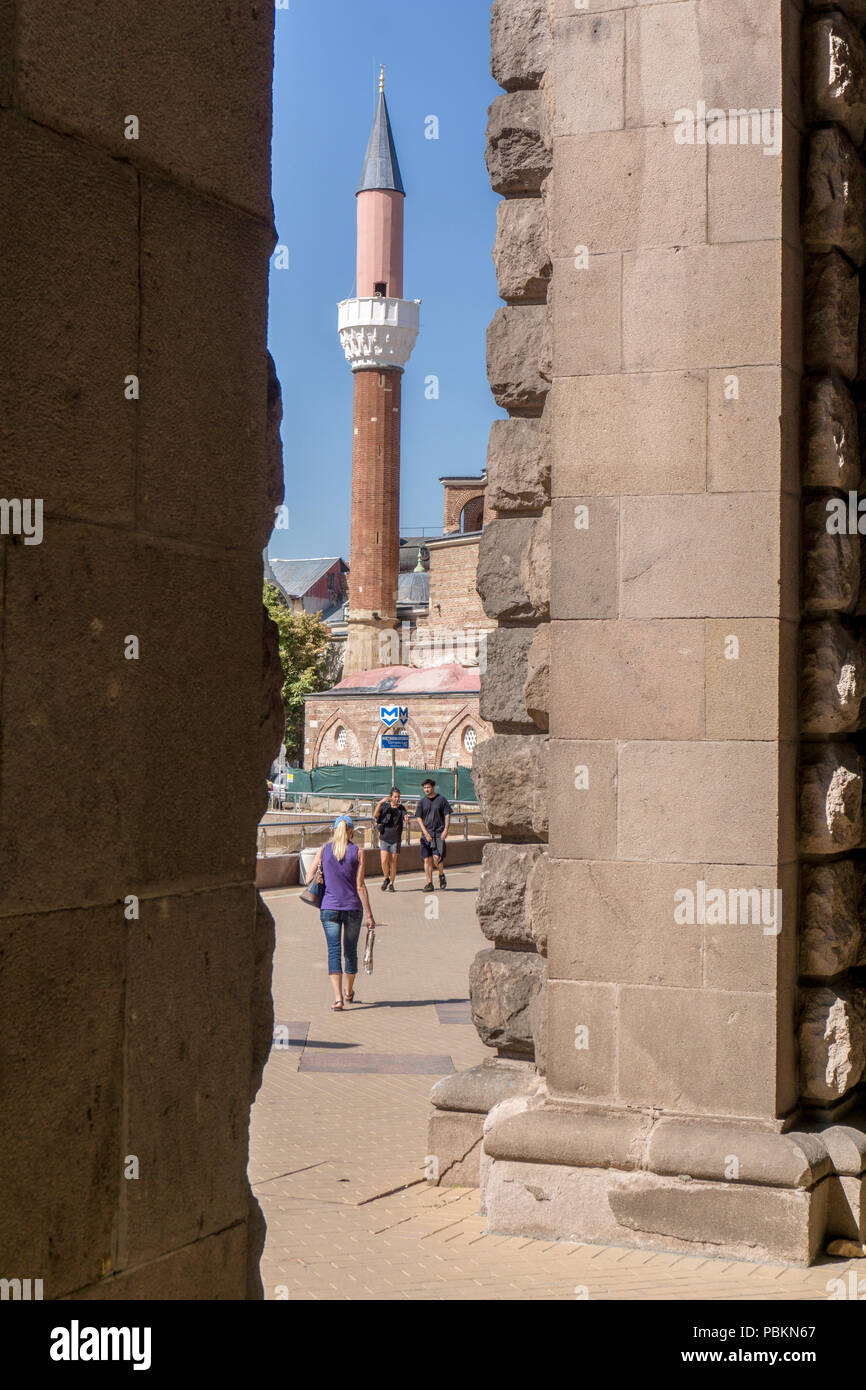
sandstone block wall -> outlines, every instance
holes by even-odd
[[[479,921],[492,946],[478,955],[469,978],[473,1016],[480,1035],[500,1058],[534,1060],[543,1067],[542,1010],[546,973],[544,933],[533,934],[527,920],[528,878],[540,884],[546,865],[547,746],[549,695],[547,634],[550,612],[550,470],[544,414],[551,381],[550,313],[546,302],[551,273],[547,211],[552,142],[542,90],[552,53],[553,31],[546,1],[496,0],[491,10],[492,73],[505,90],[489,111],[487,162],[493,188],[502,194],[493,253],[502,306],[488,332],[488,375],[494,399],[510,416],[492,426],[487,459],[487,502],[493,513],[480,540],[477,585],[487,617],[498,625],[487,641],[487,669],[482,677],[481,714],[492,722],[494,736],[475,751],[474,776],[485,818],[503,843],[486,846],[479,901]]]
[[[274,242],[270,193],[270,105],[274,7],[270,1],[227,7],[216,24],[205,6],[21,0],[0,6],[1,320],[6,327],[0,376],[0,439],[3,497],[43,499],[45,535],[37,546],[11,534],[0,539],[0,997],[3,1109],[0,1149],[0,1275],[43,1279],[45,1297],[223,1299],[261,1296],[257,1269],[264,1225],[246,1178],[248,1119],[271,1037],[270,964],[274,928],[254,889],[257,823],[266,804],[265,777],[280,740],[280,675],[261,605],[262,555],[282,493],[278,387],[266,354],[267,261]]]

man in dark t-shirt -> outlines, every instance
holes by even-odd
[[[401,802],[399,788],[393,787],[388,798],[382,798],[376,806],[373,814],[379,833],[379,843],[383,876],[382,891],[395,891],[398,857],[401,846],[404,820],[409,816],[408,810]]]
[[[418,801],[415,812],[421,832],[420,851],[426,879],[426,888],[433,889],[433,865],[437,866],[440,890],[447,886],[443,867],[447,848],[446,844],[452,812],[452,807],[445,797],[436,793],[436,783],[431,779],[426,779],[423,785],[424,796]]]

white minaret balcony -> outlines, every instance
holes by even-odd
[[[420,301],[381,297],[346,299],[338,304],[338,329],[345,355],[353,371],[369,368],[403,368],[408,361],[418,335],[420,323]]]

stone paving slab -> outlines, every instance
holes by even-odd
[[[299,1071],[395,1074],[421,1074],[441,1077],[455,1071],[450,1056],[440,1055],[350,1052],[325,1054],[307,1053],[301,1058]]]
[[[276,1020],[309,1019],[309,1025],[288,1024],[291,1037],[307,1025],[302,1046],[272,1050],[252,1119],[250,1177],[269,1226],[262,1267],[266,1298],[306,1301],[552,1301],[599,1300],[826,1301],[831,1280],[848,1277],[849,1269],[866,1281],[865,1262],[826,1260],[809,1270],[679,1254],[487,1234],[476,1190],[432,1187],[424,1180],[427,1120],[433,1075],[324,1068],[306,1061],[369,1055],[417,1059],[448,1058],[458,1071],[489,1056],[471,1025],[455,1026],[454,1013],[466,1007],[468,968],[476,952],[487,945],[473,916],[479,869],[471,867],[448,872],[449,889],[436,896],[432,919],[420,875],[401,877],[379,928],[374,975],[357,977],[358,1005],[333,1014],[322,930],[315,914],[297,902],[298,889],[265,895],[278,925],[273,989]]]

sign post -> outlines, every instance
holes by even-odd
[[[401,729],[399,733],[382,733],[381,738],[381,747],[383,751],[390,750],[391,760],[392,786],[396,785],[396,749],[408,751],[409,747],[409,734],[402,732],[408,724],[408,707],[396,705],[390,706],[381,705],[380,710],[380,720],[387,730]]]

